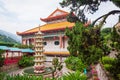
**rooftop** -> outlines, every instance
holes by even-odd
[[[61,30],[67,28],[65,27],[71,28],[76,24],[72,23],[71,23],[67,21],[62,21],[64,22],[59,22],[55,23],[47,24],[40,26],[40,30],[43,32],[52,31],[57,30]],[[17,32],[18,35],[22,35],[26,34],[35,33],[39,31],[39,27],[35,27],[35,28],[22,32]]]
[[[0,46],[0,49],[3,50],[13,51],[17,51],[25,53],[26,52],[30,53],[34,53],[34,50],[28,48],[24,49],[17,48],[4,46]]]

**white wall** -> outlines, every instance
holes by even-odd
[[[65,40],[65,48],[60,48],[60,42],[59,43],[59,45],[55,45],[54,43],[55,41],[59,41],[59,40],[55,40],[51,39],[52,40],[48,40],[44,41],[47,42],[47,45],[44,46],[45,52],[57,52],[55,51],[59,52],[64,51],[68,51],[67,48],[68,44],[67,43],[68,40]]]
[[[4,54],[3,53],[4,57],[19,57],[23,55],[23,53],[19,52],[15,52],[10,51],[6,52]],[[8,56],[7,55],[8,52]],[[13,54],[13,55],[12,56],[12,54]],[[20,54],[20,55],[19,56],[19,54]]]
[[[55,56],[46,56],[46,60],[44,61],[52,61],[54,57],[55,59]],[[62,58],[62,62],[64,62],[67,57],[61,57]],[[56,57],[59,59],[60,62],[60,57]]]

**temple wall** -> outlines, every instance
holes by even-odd
[[[67,49],[68,43],[67,45],[67,40],[65,40],[65,45],[64,43],[65,47],[63,48],[62,46],[60,49],[60,43],[59,41],[59,45],[55,45],[55,43],[53,42],[58,41],[60,40],[46,40],[47,45],[44,46],[45,51],[48,52],[57,52],[55,51],[59,52],[64,51],[69,51]]]
[[[56,57],[54,56],[46,56],[46,62],[51,62],[53,59],[54,58]],[[67,57],[63,57],[62,55],[62,62],[64,62]],[[57,57],[59,60],[60,62],[60,57]]]
[[[64,32],[61,32],[57,31],[59,32],[48,33],[44,33],[44,37],[43,35],[44,39],[44,43],[45,42],[48,44],[44,45],[44,48],[45,52],[59,52],[63,51],[64,52],[68,52],[67,48],[68,44],[67,43],[68,39],[66,37],[65,39]],[[34,40],[35,42],[33,35],[34,34],[30,35],[26,35],[22,37],[22,44],[30,45],[28,44],[32,43],[34,46]],[[60,34],[62,38],[62,47],[60,47],[61,43],[60,38]],[[55,41],[58,41],[59,43],[59,45],[55,45]],[[29,40],[32,39],[32,41]]]

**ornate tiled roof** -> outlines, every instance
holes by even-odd
[[[59,22],[55,23],[47,24],[40,26],[40,30],[43,32],[49,31],[60,30],[64,30],[66,27],[71,28],[74,26],[74,23],[66,22],[68,21],[62,21],[64,22]],[[35,27],[35,28],[22,32],[17,32],[18,35],[22,35],[26,34],[35,33],[39,31],[39,27]]]
[[[62,52],[44,52],[45,55],[66,55],[67,56],[71,54],[68,52],[60,51]]]
[[[52,21],[57,19],[57,20],[62,18],[66,18],[69,13],[65,11],[61,10],[57,8],[57,9],[46,18],[40,18],[42,21],[47,22]]]

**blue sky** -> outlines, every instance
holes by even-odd
[[[17,30],[18,32],[22,32],[29,29],[36,27],[40,24],[40,25],[45,24],[39,20],[41,19],[39,18],[45,18],[51,14],[56,8],[59,8],[66,11],[70,11],[69,10],[68,8],[61,8],[59,4],[59,2],[62,0],[0,0],[0,29],[3,30],[16,34]],[[89,14],[87,16],[93,20],[100,16],[101,15],[106,13],[114,9],[120,9],[116,7],[110,2],[106,2],[108,3],[104,3],[100,6],[100,10],[98,11],[94,14],[93,15]],[[118,20],[117,16],[119,15],[115,15],[114,17],[110,17],[107,21],[107,25],[105,26],[111,26],[115,24]]]

